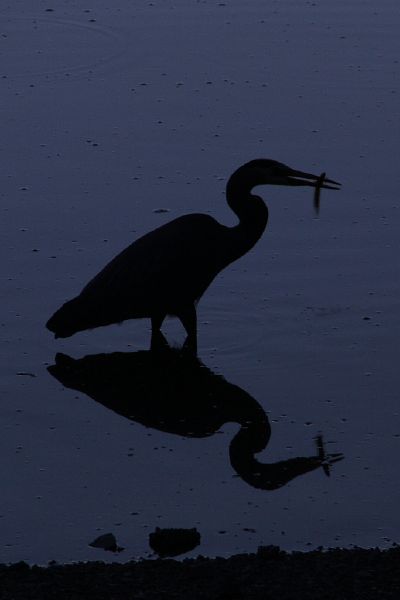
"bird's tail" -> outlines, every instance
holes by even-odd
[[[93,326],[90,311],[80,297],[77,297],[63,304],[46,323],[46,327],[55,334],[55,338],[65,338],[71,336],[77,332],[92,328]]]

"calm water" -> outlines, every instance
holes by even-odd
[[[400,540],[398,463],[400,428],[398,401],[399,277],[398,139],[399,125],[399,14],[397,1],[276,2],[188,2],[98,3],[90,10],[67,1],[52,11],[27,0],[0,9],[1,159],[2,310],[1,322],[1,438],[0,561],[126,560],[149,555],[148,534],[157,527],[197,527],[203,538],[197,553],[213,556],[255,550],[259,544],[276,544],[287,549],[353,545],[386,547]],[[149,385],[160,372],[147,372],[149,323],[131,322],[55,341],[43,326],[49,316],[115,254],[137,236],[185,212],[208,212],[226,224],[235,223],[223,197],[225,180],[238,165],[259,156],[277,159],[297,168],[326,175],[343,183],[343,191],[323,193],[320,218],[314,218],[310,189],[259,188],[271,211],[268,231],[251,253],[223,272],[199,304],[199,357],[204,367],[190,372],[185,388],[165,398],[173,409],[171,415]],[[278,489],[258,489],[233,442],[244,421],[255,423],[266,447],[255,458],[269,464],[317,454],[315,436],[322,434],[328,452],[345,454],[327,478],[322,468],[300,475]],[[76,380],[65,386],[47,371],[58,351],[74,358],[114,352],[130,353],[117,368],[133,376],[121,387],[122,373],[101,362],[102,378],[82,391]],[[96,536],[112,531],[125,551],[116,557],[87,546]],[[184,336],[179,324],[170,320],[164,330],[171,343],[181,345]],[[129,414],[131,397],[136,418]]]

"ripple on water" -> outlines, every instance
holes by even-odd
[[[204,354],[212,354],[217,350],[222,351],[225,358],[232,359],[239,364],[243,364],[250,350],[261,343],[263,338],[262,315],[261,311],[249,311],[248,306],[234,296],[229,299],[221,296],[208,306],[206,311],[199,309],[199,336],[201,336],[201,347]]]
[[[1,51],[2,55],[0,76],[7,78],[32,76],[39,77],[71,76],[89,72],[106,64],[118,57],[121,53],[121,38],[113,32],[96,24],[53,18],[11,16],[6,18],[0,18],[0,34],[2,38]]]

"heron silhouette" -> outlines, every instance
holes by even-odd
[[[255,159],[241,166],[229,178],[226,189],[227,202],[240,221],[233,227],[224,226],[207,214],[191,214],[182,216],[148,233],[131,244],[106,265],[83,289],[79,295],[61,306],[45,325],[58,338],[68,337],[80,331],[122,322],[128,319],[141,318],[151,318],[152,342],[157,339],[163,322],[167,315],[178,317],[186,330],[187,336],[186,345],[193,350],[197,351],[197,323],[196,304],[219,272],[249,251],[256,243],[264,232],[268,219],[268,208],[259,196],[252,194],[253,187],[261,185],[310,186],[315,188],[314,205],[319,206],[319,192],[321,188],[339,189],[340,184],[322,175],[318,176],[293,169],[277,161],[266,159]]]

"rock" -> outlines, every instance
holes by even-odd
[[[155,531],[149,535],[149,544],[153,551],[161,557],[170,557],[179,555],[188,552],[196,547],[200,544],[201,537],[196,528],[187,529],[179,528],[168,528],[162,529],[157,527]]]

